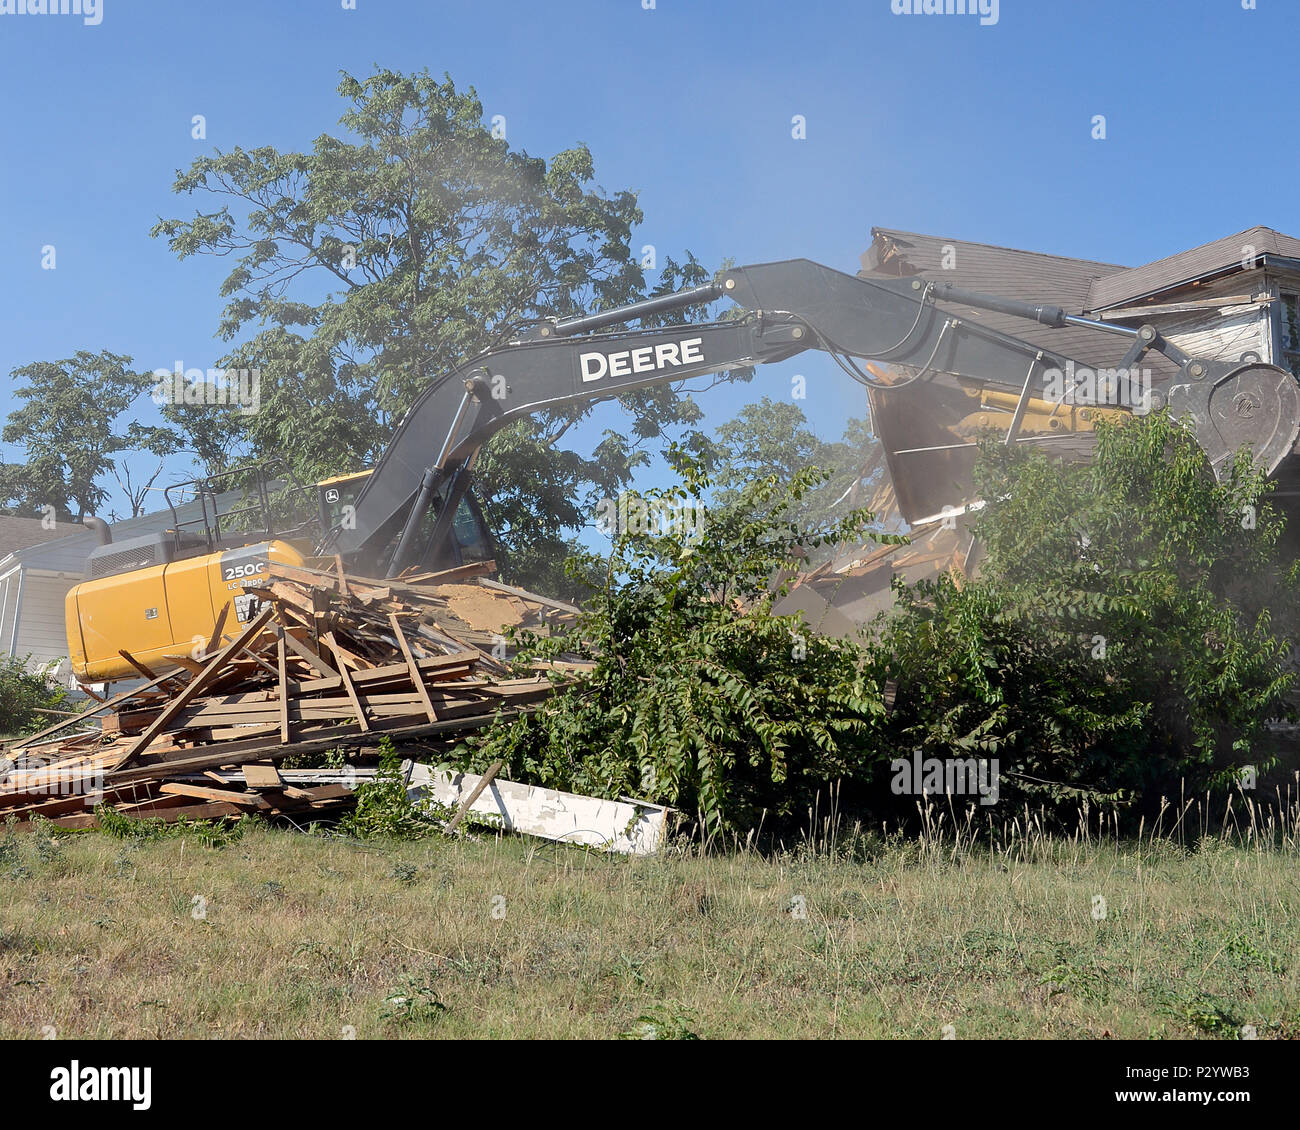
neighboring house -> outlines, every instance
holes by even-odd
[[[44,586],[48,584],[47,578],[33,579],[28,587],[19,556],[46,544],[64,539],[84,529],[78,524],[65,522],[47,523],[44,519],[0,515],[0,647],[9,655],[25,655],[29,649],[35,656],[36,648],[22,648],[15,627],[21,620],[21,603],[30,600],[39,607],[45,600]],[[62,637],[61,614],[57,624],[52,623],[42,612],[28,622],[33,627],[35,637],[42,637],[39,659],[56,659],[67,647],[60,648],[56,654],[50,654],[47,644],[60,642],[43,638],[53,634]]]
[[[876,227],[872,229],[873,242],[862,258],[862,278],[918,277],[1019,301],[1060,305],[1069,313],[1135,328],[1147,322],[1156,326],[1164,338],[1193,356],[1230,362],[1253,356],[1300,376],[1300,240],[1262,225],[1135,268]],[[897,573],[910,582],[942,572],[969,572],[980,551],[965,529],[946,530],[933,523],[910,532],[915,544],[893,552],[871,545],[844,548],[833,562],[800,578],[790,596],[777,606],[779,612],[803,611],[811,625],[837,635],[851,635],[877,611],[890,604],[889,581]],[[999,313],[941,302],[942,309],[1084,363],[1117,365],[1126,343],[1108,332],[1077,326],[1055,329]],[[1275,498],[1300,497],[1300,459],[1290,458],[1278,468]],[[1141,362],[1157,383],[1178,371],[1162,354],[1148,353]],[[892,489],[887,484],[869,504],[879,518],[891,519]]]
[[[77,525],[61,524],[56,531],[49,531],[48,540],[38,539],[25,525],[13,527],[13,540],[7,540],[8,523],[30,523],[39,528],[40,520],[0,517],[0,551],[6,554],[0,561],[0,650],[11,656],[31,655],[32,666],[46,666],[63,659],[57,673],[64,682],[70,675],[64,611],[66,592],[82,581],[87,558],[99,544],[96,533]],[[197,502],[178,506],[174,517],[171,509],[111,524],[114,542],[173,528],[174,521],[189,522],[202,517],[202,510]],[[225,510],[240,497],[237,491],[219,496],[219,505]]]

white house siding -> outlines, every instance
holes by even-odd
[[[1184,315],[1159,321],[1160,330],[1166,339],[1192,356],[1211,360],[1236,361],[1245,353],[1253,352],[1265,360],[1272,354],[1272,337],[1267,306],[1251,304]]]
[[[0,582],[0,601],[4,602],[0,622],[0,648],[5,654],[23,656],[31,654],[33,665],[44,665],[55,660],[67,658],[68,652],[64,624],[64,602],[67,591],[78,582],[78,578],[37,573],[31,570],[16,570]],[[21,580],[21,605],[17,634],[13,630],[14,615],[17,607],[20,576]]]
[[[1134,312],[1141,307],[1126,307],[1108,312],[1106,317],[1135,327],[1146,319],[1158,327],[1165,339],[1191,356],[1214,360],[1237,361],[1244,353],[1253,352],[1266,362],[1274,357],[1274,332],[1271,313],[1276,306],[1276,288],[1264,270],[1250,270],[1196,285],[1177,288],[1154,296],[1148,316]],[[1161,310],[1161,306],[1191,303],[1197,308],[1172,311]],[[1229,300],[1222,307],[1208,304],[1217,297]]]

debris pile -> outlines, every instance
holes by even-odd
[[[169,669],[160,672],[122,652],[145,681],[41,732],[13,742],[0,760],[0,819],[27,823],[39,815],[64,828],[97,827],[96,805],[105,804],[133,818],[208,819],[251,813],[309,822],[350,805],[354,792],[347,781],[300,786],[281,775],[276,763],[342,748],[373,749],[385,734],[397,742],[446,740],[505,716],[534,709],[553,689],[548,671],[529,678],[510,678],[502,630],[513,625],[544,632],[552,622],[576,615],[576,608],[457,570],[385,582],[272,563],[265,585],[250,589],[235,602],[242,622],[228,625],[225,609],[207,647],[197,655],[168,655]]]

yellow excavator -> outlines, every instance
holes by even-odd
[[[475,453],[496,430],[527,414],[738,367],[781,361],[809,349],[823,350],[867,389],[873,429],[882,446],[902,518],[914,525],[972,506],[971,473],[979,430],[996,428],[1007,444],[1045,445],[1065,458],[1088,458],[1096,419],[1165,407],[1189,421],[1217,474],[1243,446],[1272,474],[1288,459],[1300,431],[1300,387],[1290,373],[1249,354],[1234,362],[1190,357],[1149,325],[1132,328],[1069,314],[1059,306],[1028,304],[914,278],[871,280],[798,259],[731,269],[718,282],[576,319],[532,322],[514,340],[434,379],[411,407],[375,468],[316,483],[312,518],[288,525],[277,520],[279,491],[286,480],[272,469],[237,472],[167,488],[175,519],[170,530],[118,542],[104,521],[87,520],[102,542],[88,557],[85,579],[66,596],[66,624],[72,672],[84,683],[124,679],[202,650],[217,628],[251,619],[270,564],[342,564],[355,573],[373,577],[446,570],[492,560],[494,543],[469,486]],[[1127,347],[1117,361],[1066,357],[958,315],[953,304],[994,311],[1053,327],[1084,326],[1113,334]],[[628,330],[627,323],[720,298],[732,299],[743,313],[729,320]],[[1128,380],[1151,350],[1171,361],[1152,385]],[[1082,396],[1074,377],[1085,370],[1095,379]]]

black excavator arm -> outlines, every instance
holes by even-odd
[[[1217,471],[1245,444],[1271,473],[1290,451],[1300,430],[1300,388],[1290,373],[1250,358],[1234,363],[1192,358],[1169,343],[1150,325],[1134,329],[1072,316],[1055,306],[1025,304],[914,279],[868,280],[799,259],[731,269],[713,284],[572,320],[534,324],[519,339],[474,359],[435,380],[414,404],[356,500],[353,523],[329,531],[320,549],[392,576],[445,543],[477,450],[496,430],[528,414],[733,368],[783,360],[811,348],[823,350],[870,390],[874,425],[885,449],[903,515],[911,522],[965,501],[973,441],[907,447],[917,430],[887,422],[914,415],[925,425],[926,387],[971,396],[971,388],[1000,390],[1008,407],[1007,443],[1030,440],[1019,435],[1028,405],[1057,397],[1052,382],[1068,366],[1099,365],[1100,359],[1066,358],[939,307],[940,300],[1006,313],[1051,326],[1084,324],[1128,339],[1128,349],[1110,369],[1132,368],[1152,349],[1164,354],[1178,369],[1151,396],[1151,404],[1187,417]],[[608,332],[608,328],[721,297],[730,298],[745,312],[734,320]],[[858,360],[885,363],[905,375],[892,381],[873,375]]]

